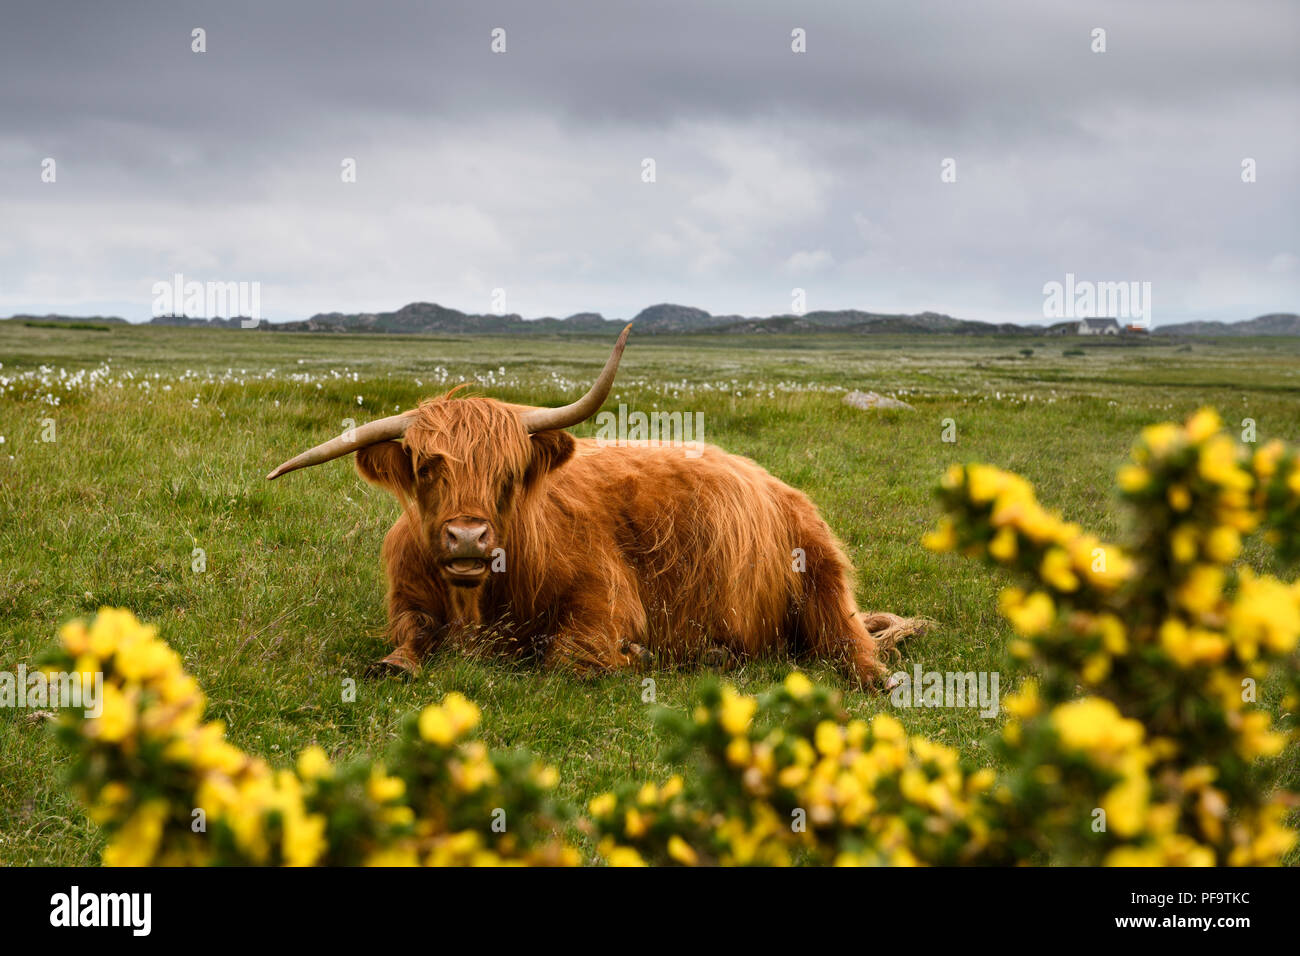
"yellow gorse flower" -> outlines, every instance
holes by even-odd
[[[726,732],[734,736],[745,734],[749,727],[750,722],[757,708],[757,702],[751,697],[740,695],[729,687],[724,689],[721,716],[721,725]]]

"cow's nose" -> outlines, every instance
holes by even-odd
[[[444,524],[443,531],[444,547],[451,556],[479,557],[485,556],[491,546],[492,538],[490,525],[485,521],[467,518],[458,518]]]

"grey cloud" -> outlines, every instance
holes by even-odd
[[[630,313],[653,301],[678,300],[719,312],[785,312],[794,282],[808,286],[810,308],[942,309],[969,318],[1039,320],[1042,283],[1075,274],[1155,283],[1157,321],[1296,309],[1300,291],[1297,190],[1300,10],[1292,3],[1195,0],[1054,6],[1035,2],[837,3],[327,3],[9,4],[0,33],[0,310],[114,311],[147,318],[149,283],[179,270],[200,278],[261,280],[270,318],[294,318],[320,310],[393,308],[418,297],[479,311],[497,286],[523,314]],[[360,182],[342,187],[337,172],[342,156],[358,158]],[[39,161],[51,155],[60,163],[57,185],[39,183]],[[1259,160],[1259,183],[1241,184],[1238,164],[1247,156]],[[658,182],[641,184],[639,162],[648,155],[658,162]],[[958,183],[939,183],[939,160],[957,158]],[[490,54],[489,30],[507,29],[508,54]],[[791,28],[807,29],[808,54],[789,52]],[[1107,29],[1108,53],[1089,52],[1089,30]],[[193,26],[207,29],[208,53],[189,52]]]

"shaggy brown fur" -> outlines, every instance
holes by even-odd
[[[529,435],[518,421],[519,408],[492,399],[449,395],[424,402],[401,442],[382,442],[357,452],[357,469],[366,480],[393,491],[405,508],[384,542],[390,636],[397,648],[385,662],[413,669],[434,646],[465,630],[496,635],[546,662],[604,671],[645,660],[649,652],[666,661],[697,660],[708,648],[720,646],[739,656],[792,649],[839,662],[863,684],[874,684],[887,670],[880,658],[923,623],[886,614],[862,614],[854,604],[851,566],[842,548],[807,497],[777,480],[752,461],[706,445],[700,457],[688,457],[680,446],[602,445],[554,429]],[[498,568],[470,587],[448,583],[441,541],[448,522],[464,518],[487,523]]]

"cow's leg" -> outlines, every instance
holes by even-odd
[[[444,623],[435,619],[425,611],[417,607],[390,599],[388,630],[389,638],[396,648],[378,663],[403,673],[417,673],[421,663],[431,650],[445,628]]]
[[[847,668],[863,686],[873,686],[882,681],[888,672],[884,660],[893,653],[898,642],[905,638],[922,632],[928,623],[925,619],[903,618],[891,614],[859,612],[853,596],[851,570],[842,552],[836,547],[825,544],[805,545],[806,565],[797,616],[797,624],[803,644],[816,656],[832,660]]]
[[[378,663],[378,667],[411,673],[417,672],[423,659],[444,636],[449,617],[445,601],[435,583],[436,568],[429,559],[414,528],[410,513],[403,513],[385,536],[382,558],[388,583],[387,602],[387,632],[395,649]]]
[[[839,582],[822,578],[806,587],[799,618],[803,638],[808,648],[815,656],[833,661],[846,668],[865,686],[872,686],[885,677],[887,669],[881,659],[881,653],[875,641],[864,625],[845,587]]]
[[[581,673],[598,673],[653,663],[654,656],[645,645],[646,617],[635,590],[629,587],[619,588],[612,584],[608,587],[591,588],[565,597],[556,632],[547,643],[543,653],[543,666],[575,669]]]
[[[482,623],[481,606],[482,588],[464,589],[456,588],[441,600],[436,592],[422,593],[397,589],[389,593],[389,635],[396,648],[380,664],[411,673],[417,672],[421,663],[433,649],[462,631],[476,627]]]

